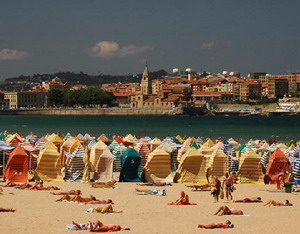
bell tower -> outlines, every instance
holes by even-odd
[[[147,64],[147,62],[143,73],[141,82],[142,92],[143,95],[150,95],[151,93],[151,87],[152,89],[151,83],[149,77],[149,70]]]

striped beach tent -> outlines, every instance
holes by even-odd
[[[209,160],[207,164],[207,170],[209,170],[209,176],[213,176],[220,177],[224,176],[225,173],[229,171],[228,170],[227,155],[220,149],[215,149],[211,156],[210,156]]]
[[[72,154],[66,153],[66,155],[68,158],[68,164],[66,168],[64,180],[68,182],[81,182],[83,177],[83,173],[85,166],[84,160],[85,154],[83,147],[78,146]]]
[[[13,150],[9,155],[9,158],[7,163],[5,167],[4,178],[6,180],[13,182],[27,182],[28,180],[28,156],[26,152],[22,147],[19,146]]]
[[[213,141],[209,138],[208,138],[204,144],[202,146],[210,148],[214,146],[215,145]]]
[[[122,167],[121,158],[122,154],[127,150],[127,147],[126,147],[121,143],[112,150],[112,154],[114,155],[114,159],[113,170],[115,172],[120,172]]]
[[[185,143],[184,142],[184,139],[179,135],[178,135],[175,137],[177,141],[181,144]]]
[[[40,150],[48,140],[44,137],[41,137],[35,144],[35,148],[36,150]]]
[[[46,142],[47,146],[40,151],[37,164],[37,172],[40,178],[45,181],[63,181],[62,175],[61,172],[61,158],[56,146],[51,142]]]
[[[162,143],[160,139],[156,137],[149,142],[150,146],[150,151],[152,152],[153,151]]]
[[[92,171],[95,171],[96,165],[99,159],[103,152],[107,147],[107,145],[101,141],[98,141],[97,143],[92,146],[90,153],[90,159],[91,167]]]
[[[147,162],[150,151],[148,146],[146,145],[148,144],[143,143],[142,144],[139,150],[136,151],[140,154],[142,162],[141,163],[141,171],[142,171]]]
[[[297,158],[295,161],[295,163],[293,169],[294,182],[298,185],[300,184],[300,158]]]
[[[71,134],[69,132],[64,136],[63,140],[64,142],[68,140],[69,137],[71,137]]]
[[[262,172],[261,158],[260,157],[253,149],[249,148],[247,150],[242,153],[239,162],[239,170],[237,174],[238,174],[240,184],[241,183],[256,183],[260,184],[264,182],[263,181],[264,176]]]
[[[120,173],[119,181],[122,182],[140,182],[140,170],[141,158],[139,154],[132,148],[127,148],[127,150],[122,154],[121,159],[122,167]]]
[[[60,151],[60,148],[64,141],[63,140],[58,134],[52,133],[54,134],[51,134],[48,138],[47,136],[47,140],[51,142],[56,146],[58,151]]]
[[[191,148],[189,151],[184,154],[176,172],[175,180],[180,183],[202,183],[202,184],[207,182],[206,177],[206,169],[207,157],[203,157],[205,156],[199,152],[201,151],[194,149],[196,148]]]
[[[62,161],[61,159],[62,165],[66,165],[64,164],[67,163],[68,157],[67,158],[66,153],[68,154],[72,154],[77,148],[78,147],[82,147],[81,143],[78,140],[71,136],[61,145],[61,151],[60,149],[61,155]]]
[[[20,135],[16,133],[16,134],[11,135],[7,136],[5,140],[7,144],[8,143],[11,147],[16,147],[22,143],[23,141],[22,137]]]
[[[173,182],[173,176],[171,168],[171,156],[167,152],[163,150],[159,147],[157,147],[154,151],[149,154],[147,163],[146,164],[143,171],[145,176],[145,180],[149,182]]]
[[[100,157],[96,165],[95,174],[94,180],[105,182],[111,181],[113,177],[113,164],[114,158],[111,152],[107,146],[103,152]]]
[[[266,177],[267,175],[271,183],[275,183],[275,179],[277,174],[283,171],[290,171],[290,168],[288,159],[284,153],[279,149],[281,148],[277,148],[272,154],[269,158],[269,160],[268,165],[266,171]],[[285,182],[288,182],[288,178],[287,177]]]

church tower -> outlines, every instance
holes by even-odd
[[[142,89],[142,94],[145,95],[150,95],[151,93],[152,85],[151,87],[151,82],[149,78],[149,72],[147,64],[146,64],[142,77],[141,83]]]

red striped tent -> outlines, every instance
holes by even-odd
[[[10,154],[10,156],[5,168],[4,179],[13,182],[27,182],[28,180],[28,156],[26,152],[22,147],[19,146],[13,150]]]

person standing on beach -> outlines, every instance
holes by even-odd
[[[222,182],[222,187],[225,189],[227,201],[228,200],[232,200],[232,196],[231,192],[232,194],[233,183],[233,179],[229,174],[227,171],[224,176],[223,183]],[[230,196],[230,199],[229,198]]]
[[[210,183],[211,189],[211,194],[212,194],[214,198],[214,202],[219,202],[219,197],[221,190],[221,181],[216,177],[214,177],[212,183]]]

